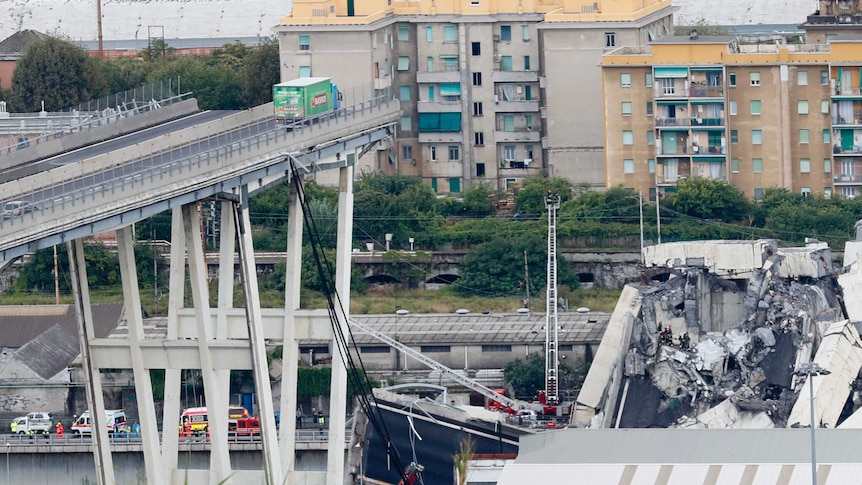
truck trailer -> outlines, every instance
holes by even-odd
[[[331,78],[323,77],[305,77],[273,85],[273,101],[276,120],[280,123],[288,123],[301,120],[334,111],[339,107],[339,93]]]

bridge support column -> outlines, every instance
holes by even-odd
[[[135,393],[138,405],[147,483],[157,483],[162,469],[158,427],[156,417],[150,372],[145,366],[140,345],[145,339],[134,251],[132,227],[126,226],[116,231],[119,263],[125,303],[124,308],[128,329],[128,333],[135,386]]]
[[[214,339],[227,339],[227,310],[234,307],[234,257],[236,245],[236,233],[234,205],[231,201],[224,201],[220,203],[221,211],[219,247],[218,300],[218,309],[214,335]],[[218,383],[220,411],[227,416],[230,402],[230,369],[215,370]]]
[[[100,374],[91,359],[90,342],[95,338],[95,334],[87,278],[86,264],[81,240],[76,239],[67,243],[71,278],[79,335],[83,365],[86,381],[86,393],[90,416],[93,444],[93,451],[96,470],[97,485],[112,485],[116,484],[108,435],[104,402]]]
[[[202,377],[208,410],[208,431],[210,435],[211,450],[210,457],[210,484],[221,483],[230,476],[230,468],[229,452],[227,444],[227,409],[220,409],[219,402],[220,393],[218,389],[219,382],[208,344],[212,339],[212,326],[207,279],[207,268],[203,252],[203,243],[201,231],[201,219],[197,203],[183,205],[183,222],[188,260],[190,284],[194,305]]]
[[[298,185],[302,184],[302,179],[291,180],[289,196],[285,280],[285,308],[280,407],[281,416],[280,431],[280,451],[284,477],[281,483],[288,483],[289,474],[294,470],[296,435],[296,422],[293,415],[299,407],[297,395],[299,348],[296,338],[294,312],[300,305],[303,221],[302,208],[299,202],[299,194]]]
[[[334,332],[334,338],[350,335],[346,319],[349,314],[350,296],[350,278],[353,216],[353,177],[354,169],[352,164],[339,169],[339,190],[338,209],[335,288],[340,298],[335,301],[343,307],[343,311],[336,311],[339,331]],[[344,483],[344,451],[347,401],[347,381],[346,356],[340,355],[337,343],[332,341],[332,368],[329,434],[327,468],[327,485],[340,485]]]
[[[182,212],[182,207],[175,207],[172,211],[171,236],[171,253],[169,279],[168,313],[167,326],[167,341],[174,341],[178,340],[178,310],[183,309],[185,285],[185,262],[186,246]],[[178,467],[178,430],[174,427],[179,423],[181,399],[181,369],[165,369],[164,404],[162,444],[163,461],[162,480],[156,483],[171,483],[173,473]]]
[[[247,186],[242,186],[241,204],[234,204],[238,240],[240,264],[245,300],[249,339],[251,350],[254,381],[260,414],[261,434],[265,477],[267,485],[281,485],[282,469],[278,448],[277,433],[275,424],[273,404],[262,321],[254,251],[248,205],[248,195]],[[227,263],[222,261],[222,265]]]

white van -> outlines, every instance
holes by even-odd
[[[15,432],[18,434],[50,434],[53,430],[54,421],[52,413],[44,412],[33,412],[24,417],[15,418],[16,426]]]
[[[126,420],[126,416],[124,410],[120,409],[114,410],[106,410],[106,422],[109,435],[117,433],[130,432],[131,430]],[[71,432],[79,436],[92,434],[92,428],[89,410],[87,410],[78,417],[72,425]]]

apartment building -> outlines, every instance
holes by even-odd
[[[862,99],[860,91],[862,35],[833,36],[828,44],[774,45],[740,45],[733,37],[702,37],[696,36],[659,38],[649,47],[623,47],[604,56],[602,66],[604,91],[607,186],[622,184],[655,199],[655,193],[672,192],[680,181],[692,177],[718,178],[729,181],[751,197],[760,198],[767,187],[782,187],[800,193],[840,193],[851,198],[859,195],[862,187]]]
[[[602,54],[621,45],[642,45],[672,32],[672,8],[670,0],[577,1],[545,0],[430,0],[408,1],[376,0],[300,0],[293,2],[293,12],[274,29],[279,38],[282,80],[312,75],[333,77],[348,103],[390,92],[401,100],[402,115],[393,144],[381,146],[359,160],[358,169],[420,176],[439,193],[458,194],[477,183],[488,182],[501,191],[531,175],[544,173],[604,187],[603,114],[600,61]]]

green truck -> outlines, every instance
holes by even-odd
[[[339,95],[336,85],[332,83],[332,79],[324,77],[305,77],[273,85],[273,101],[276,120],[281,123],[288,123],[334,111],[339,108]]]

